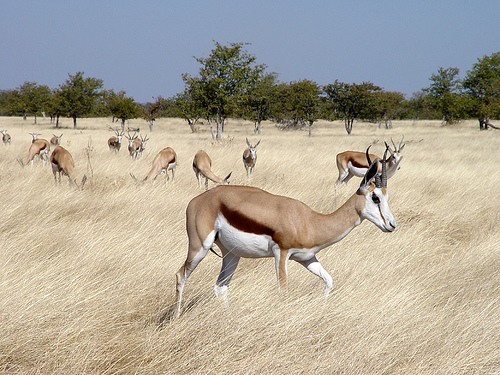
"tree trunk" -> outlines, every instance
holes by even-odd
[[[211,135],[213,140],[215,140],[214,132],[213,131],[213,127],[212,123],[211,118],[209,118],[207,119],[209,124]]]
[[[257,121],[255,124],[254,133],[260,135],[261,133],[261,121]]]
[[[59,119],[60,115],[58,115],[60,114],[56,115],[55,123],[55,127],[58,128],[59,128]]]
[[[222,139],[223,121],[220,119],[218,118],[216,119],[217,123],[216,140],[219,141],[223,140]]]
[[[34,118],[34,124],[37,124],[37,116],[35,111]]]
[[[308,131],[309,135],[310,138],[312,134],[312,129],[313,121],[309,121]]]
[[[488,128],[488,119],[486,118],[479,118],[479,122],[480,130],[487,130]]]
[[[149,120],[148,123],[150,131],[151,133],[153,130],[154,121],[153,120]]]
[[[190,127],[192,133],[194,133],[195,132],[194,123],[195,122],[191,121],[192,120],[188,118],[187,120],[188,124]]]
[[[346,119],[345,120],[345,128],[349,136],[351,133],[354,119],[350,119],[348,118]]]
[[[74,129],[78,128],[77,127],[77,117],[75,116],[71,117],[73,118],[73,121]]]

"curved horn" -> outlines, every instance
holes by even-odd
[[[381,182],[381,187],[386,188],[387,188],[387,179],[386,162],[387,152],[389,149],[389,147],[387,145],[385,152],[384,150],[384,154],[382,162]]]
[[[397,152],[398,149],[395,144],[391,136],[391,141],[393,145],[394,149],[394,152]],[[388,147],[387,143],[385,142],[383,142],[387,145],[385,146]],[[392,154],[392,150],[390,150],[391,152]]]
[[[377,173],[376,173],[374,178],[376,187],[381,188],[382,186],[382,182],[379,174]],[[372,162],[369,156],[369,150],[371,146],[371,145],[367,148],[366,152],[366,156],[369,166],[373,165],[372,164]]]
[[[368,147],[366,151],[366,156],[368,163],[369,167],[372,163],[369,156],[369,150],[371,146],[372,145],[368,146]]]
[[[404,139],[404,135],[403,135],[401,140],[399,144],[398,151],[398,152],[401,151],[401,147]]]

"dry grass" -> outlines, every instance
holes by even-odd
[[[93,173],[83,191],[76,191],[65,183],[55,186],[50,168],[39,163],[22,169],[15,159],[26,157],[32,130],[49,137],[56,131],[48,122],[32,126],[32,119],[0,118],[0,128],[9,130],[13,145],[0,148],[0,195],[2,203],[0,226],[0,374],[379,374],[500,374],[500,171],[500,131],[479,132],[475,121],[448,128],[432,122],[395,122],[392,131],[356,122],[353,135],[347,136],[341,123],[315,125],[312,139],[304,132],[282,132],[265,123],[252,185],[301,200],[320,212],[333,211],[356,190],[360,179],[352,179],[346,187],[334,188],[337,172],[334,155],[349,148],[363,150],[374,141],[373,151],[381,153],[383,140],[404,135],[407,142],[402,168],[389,182],[390,204],[399,228],[392,234],[383,233],[366,221],[342,241],[319,253],[318,258],[334,278],[334,290],[327,303],[321,303],[322,281],[294,262],[289,263],[289,294],[278,296],[272,259],[242,260],[233,280],[227,306],[213,296],[212,289],[220,267],[220,259],[209,253],[187,282],[185,290],[185,312],[178,320],[165,319],[174,304],[174,274],[184,261],[188,242],[184,227],[184,211],[189,200],[200,192],[190,164],[196,151],[203,148],[212,156],[214,172],[222,177],[233,170],[232,184],[249,184],[241,159],[246,137],[255,142],[252,123],[229,122],[223,144],[213,145],[205,127],[192,135],[184,121],[169,119],[157,121],[143,158],[133,163],[124,148],[116,156],[107,149],[109,119],[79,119],[80,130],[72,130],[70,120],[64,122],[62,145],[72,153],[79,178],[90,171],[87,155],[90,142],[90,161]],[[156,153],[165,146],[174,147],[180,159],[174,184],[165,187],[163,181],[137,187],[128,172],[144,178]],[[148,130],[144,122],[138,120],[130,124]]]

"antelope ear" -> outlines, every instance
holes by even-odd
[[[404,148],[406,144],[405,142],[399,149],[398,151],[401,152]]]
[[[378,166],[379,162],[377,158],[371,164],[368,170],[362,180],[360,184],[359,190],[363,193],[367,190],[370,185],[373,178],[375,177],[378,172]]]

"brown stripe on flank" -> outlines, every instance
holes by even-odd
[[[247,233],[251,233],[259,235],[268,235],[272,237],[274,233],[272,229],[246,216],[241,212],[236,211],[229,209],[227,206],[223,205],[221,207],[221,212],[228,222],[231,225],[237,229]]]

